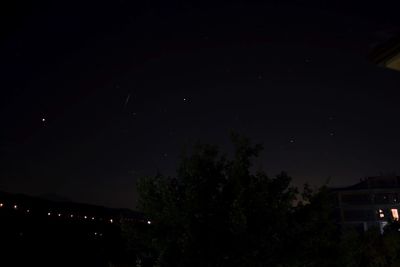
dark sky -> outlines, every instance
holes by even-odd
[[[0,88],[0,190],[38,195],[52,193],[78,201],[117,207],[135,207],[135,183],[138,177],[156,172],[173,173],[182,148],[198,140],[218,144],[224,149],[228,148],[230,131],[235,130],[266,146],[262,158],[257,161],[271,176],[284,169],[293,177],[295,185],[306,181],[320,185],[330,176],[332,185],[346,185],[356,182],[362,177],[400,171],[400,73],[375,66],[366,58],[374,46],[385,41],[399,32],[398,6],[388,2],[363,3],[306,1],[268,1],[260,2],[232,1],[228,4],[207,2],[185,4],[168,1],[99,1],[13,1],[1,5]]]

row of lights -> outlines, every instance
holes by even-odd
[[[102,237],[103,235],[102,233],[94,232],[94,236],[97,236]],[[18,209],[18,205],[14,204],[13,207],[14,210],[17,210]],[[3,208],[4,206],[4,204],[2,203],[0,203],[0,208]],[[60,213],[58,213],[57,216],[60,217],[63,215]],[[109,222],[112,223],[113,223],[113,219],[109,219]],[[75,216],[72,214],[70,214],[70,218],[72,218]],[[28,213],[30,213],[30,210],[28,209],[25,211]],[[51,212],[48,212],[47,215],[50,216],[51,216]],[[91,217],[92,220],[95,220],[95,217]],[[89,217],[85,216],[83,217],[86,219]],[[19,234],[22,235],[22,233]]]
[[[89,217],[85,215],[85,216],[82,217],[86,220],[87,219],[95,220],[95,217],[90,217],[89,219]],[[14,204],[13,207],[14,210],[17,210],[18,209],[18,205]],[[75,217],[74,214],[70,214],[69,216],[70,218],[74,218]],[[57,213],[57,216],[60,217],[63,215],[61,213]],[[111,223],[112,223],[115,221],[112,219],[107,220]],[[152,222],[149,220],[147,220],[147,224],[150,225]],[[0,203],[0,208],[4,207],[4,204],[2,203]],[[47,215],[50,216],[53,214],[50,212],[48,212]],[[28,213],[30,213],[30,210],[28,209],[25,211]]]
[[[85,219],[90,219],[94,221],[97,218],[93,217],[89,217],[85,215],[85,216],[82,217]],[[13,207],[14,210],[17,210],[18,209],[18,205],[14,204]],[[70,218],[74,218],[75,216],[74,214],[70,214],[69,216]],[[0,203],[0,208],[3,208],[4,207],[4,203]],[[61,213],[57,213],[57,217],[61,217],[62,215]],[[115,221],[112,219],[107,220],[111,223],[112,223]],[[53,214],[50,212],[48,212],[47,215],[50,216]],[[25,211],[28,213],[30,213],[30,210],[28,209]]]

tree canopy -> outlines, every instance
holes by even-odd
[[[357,233],[350,232],[343,234],[333,219],[331,196],[326,186],[314,191],[306,184],[301,193],[291,185],[291,178],[283,172],[271,178],[263,170],[255,170],[252,163],[262,150],[262,145],[252,145],[249,140],[238,135],[233,135],[232,140],[235,150],[231,157],[221,154],[217,146],[200,144],[196,145],[190,155],[183,155],[175,177],[169,177],[159,174],[141,179],[138,185],[139,197],[139,208],[153,221],[149,228],[141,229],[141,240],[152,252],[158,266],[166,267],[227,266],[247,267],[268,266],[359,266],[371,253],[366,253],[371,246],[375,250],[380,235],[363,242]],[[387,256],[380,254],[373,258],[377,263],[369,266],[390,266]],[[393,247],[391,263],[399,251],[398,245]],[[386,265],[380,265],[382,256]],[[359,244],[374,244],[363,247]],[[393,239],[385,242],[392,244]]]

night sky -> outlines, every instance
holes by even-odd
[[[363,177],[395,172],[400,173],[400,73],[378,67],[368,61],[368,55],[373,47],[400,33],[399,6],[382,2],[357,4],[340,1],[322,4],[318,1],[267,1],[263,3],[248,1],[232,1],[228,4],[207,2],[194,3],[165,1],[48,1],[1,3],[0,76],[0,161],[0,190],[36,195],[53,194],[77,201],[116,207],[134,208],[136,198],[135,183],[139,177],[158,172],[173,174],[183,147],[192,145],[198,140],[219,145],[229,152],[229,134],[231,130],[244,134],[257,143],[264,143],[265,151],[255,165],[263,167],[270,176],[284,170],[292,176],[297,186],[307,181],[318,186],[329,178],[333,186],[349,185]]]

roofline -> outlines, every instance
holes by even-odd
[[[373,49],[369,56],[369,60],[376,65],[386,67],[387,62],[388,63],[400,54],[400,36],[398,36],[391,39],[387,42],[380,45],[379,45]]]

